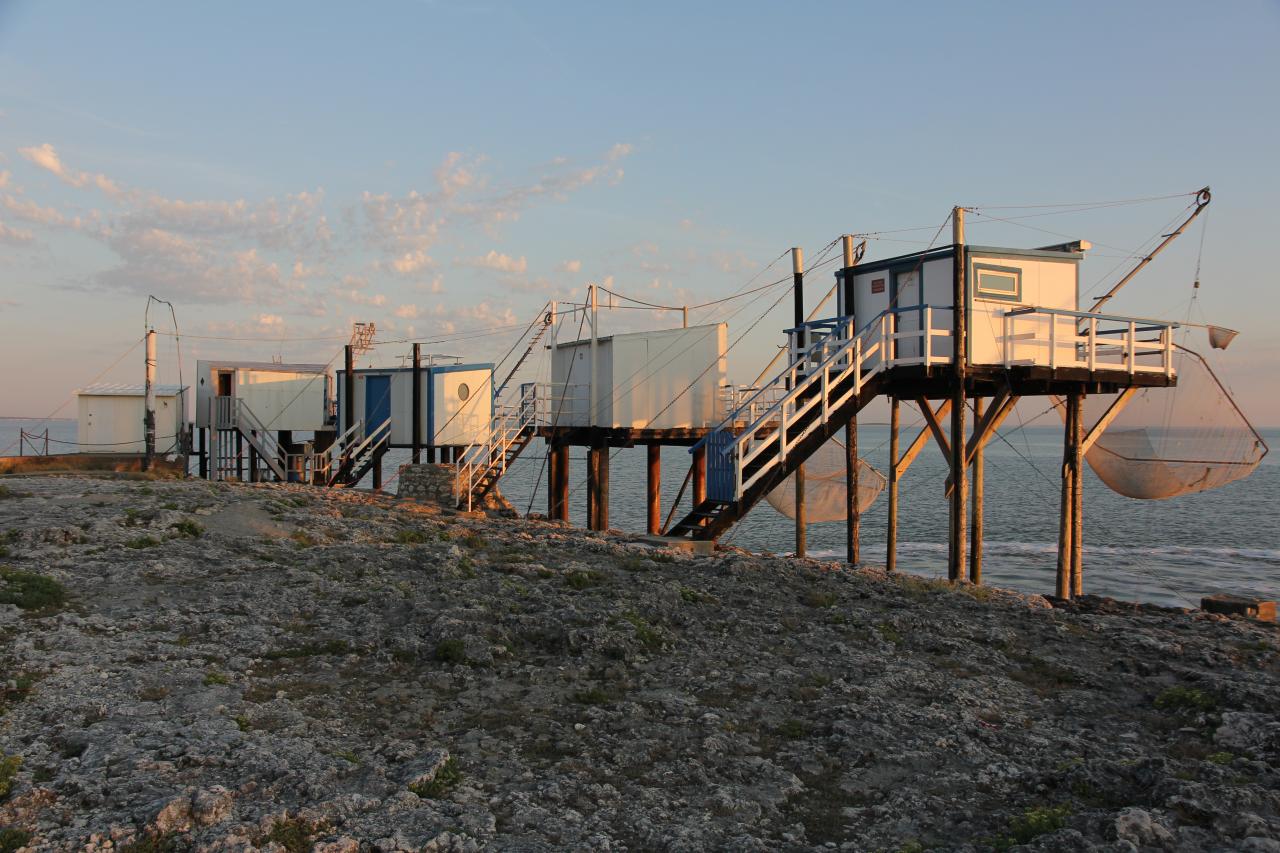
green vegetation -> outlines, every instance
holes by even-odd
[[[809,607],[820,608],[832,607],[837,602],[837,594],[830,592],[815,590],[807,590],[801,597],[802,603]]]
[[[309,643],[300,646],[281,649],[269,650],[262,655],[265,660],[297,659],[323,655],[345,655],[351,651],[349,644],[345,640],[337,639],[333,639],[322,642]]]
[[[476,533],[469,533],[460,540],[462,544],[471,549],[479,549],[484,547],[486,543],[484,537]]]
[[[444,639],[438,642],[434,654],[435,661],[450,664],[461,664],[466,662],[466,658],[464,642],[459,639]]]
[[[430,537],[423,531],[412,528],[399,528],[391,538],[394,543],[406,545],[421,544],[430,541]]]
[[[1208,761],[1215,764],[1225,766],[1230,764],[1235,760],[1235,755],[1229,752],[1221,751],[1206,756]]]
[[[361,762],[359,757],[353,750],[340,750],[333,753],[334,756],[342,759],[352,764],[359,765]]]
[[[687,603],[695,603],[708,602],[713,600],[712,596],[706,593],[687,587],[680,587],[680,595],[683,601]]]
[[[604,577],[600,572],[592,570],[587,570],[583,571],[571,571],[564,576],[566,585],[575,590],[581,590],[590,587],[597,586],[603,583]]]
[[[157,546],[161,544],[160,541],[149,535],[144,535],[129,540],[124,543],[126,547],[133,549],[143,549]]]
[[[885,641],[899,645],[903,643],[903,636],[892,623],[882,622],[875,626],[877,631]]]
[[[661,632],[638,614],[632,611],[628,611],[622,614],[622,618],[633,627],[636,639],[648,650],[660,650],[664,643],[664,639]]]
[[[122,853],[174,853],[177,849],[177,839],[171,834],[156,834],[148,833],[120,846],[118,850]]]
[[[184,519],[170,525],[170,528],[176,531],[180,536],[193,539],[198,538],[203,534],[204,528],[194,520],[190,519]]]
[[[226,685],[230,683],[230,679],[227,675],[216,670],[210,670],[205,676],[202,683],[206,686]]]
[[[13,604],[25,611],[50,612],[62,606],[66,600],[66,590],[59,582],[45,576],[29,572],[0,567],[0,604]]]
[[[1213,711],[1217,706],[1217,701],[1213,695],[1199,689],[1182,686],[1175,686],[1165,690],[1155,698],[1154,705],[1157,709],[1188,713]]]
[[[451,755],[436,771],[431,780],[414,783],[408,787],[411,792],[424,799],[433,799],[440,798],[459,783],[462,779],[462,775],[455,759]]]
[[[779,735],[788,739],[797,739],[802,738],[808,735],[810,730],[808,724],[802,720],[791,718],[784,721],[778,726],[776,730]]]
[[[27,493],[16,491],[4,484],[0,484],[0,500],[7,499],[13,499],[29,497],[30,495]]]
[[[31,838],[31,834],[25,831],[11,828],[0,830],[0,853],[14,853],[18,850],[27,845]]]
[[[297,530],[292,533],[290,537],[295,543],[297,547],[301,549],[313,547],[320,543],[319,541],[302,530]]]
[[[22,758],[18,756],[10,756],[0,753],[0,803],[7,798],[11,790],[14,779],[22,763]]]
[[[1015,846],[1027,843],[1043,835],[1055,832],[1064,827],[1071,808],[1065,805],[1050,807],[1032,807],[1011,821],[1005,834],[995,839],[991,844],[997,851],[1005,851]]]
[[[572,697],[573,701],[579,704],[595,706],[608,704],[612,699],[611,695],[606,691],[598,687],[594,687],[572,693]]]
[[[312,848],[311,840],[316,833],[316,828],[300,818],[277,821],[266,835],[264,841],[279,844],[289,853],[308,853]]]

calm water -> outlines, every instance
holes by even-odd
[[[1250,593],[1274,599],[1280,596],[1280,452],[1279,448],[1247,479],[1218,490],[1161,501],[1136,501],[1111,492],[1090,471],[1085,477],[1085,534],[1084,575],[1086,592],[1178,606],[1196,605],[1202,595],[1218,592]],[[984,576],[991,583],[1034,592],[1051,592],[1054,585],[1061,436],[1060,427],[1027,427],[988,445]],[[905,570],[928,576],[945,575],[946,541],[945,461],[932,444],[925,449],[900,484],[899,565]],[[645,450],[637,448],[615,451],[611,465],[610,522],[614,528],[641,532],[645,525]],[[789,552],[794,546],[794,523],[763,502],[723,540],[754,551]],[[503,481],[503,491],[521,511],[547,509],[542,445],[535,442]],[[865,561],[883,562],[886,501],[883,495],[864,515],[862,545]],[[840,522],[810,525],[808,535],[810,555],[840,558],[844,553],[844,525]],[[689,454],[682,448],[663,448],[664,517],[689,466]],[[866,460],[883,472],[887,470],[888,427],[864,424],[859,435]],[[571,459],[571,518],[577,525],[585,522],[585,450],[574,449]],[[0,455],[15,453],[19,426],[32,430],[37,423],[0,418]],[[75,421],[50,421],[50,438],[74,442]],[[385,460],[388,482],[408,452],[394,450]],[[1280,429],[1262,431],[1270,447],[1280,447]]]

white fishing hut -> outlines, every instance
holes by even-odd
[[[1079,264],[1090,245],[1084,241],[1033,250],[966,245],[967,339],[967,363],[978,365],[1084,366],[1074,338],[1079,320]],[[853,267],[852,312],[846,306],[849,301],[847,286],[840,288],[839,315],[853,314],[858,328],[875,321],[889,308],[896,309],[898,338],[897,364],[905,364],[913,357],[925,365],[951,361],[954,248],[945,248],[865,263]],[[918,333],[927,326],[932,333],[926,338]]]
[[[423,447],[466,447],[488,436],[493,414],[493,365],[487,363],[425,364],[420,367],[420,401],[419,414]],[[352,420],[363,422],[367,433],[390,419],[390,447],[411,448],[413,443],[413,367],[361,368],[353,371]],[[349,427],[346,400],[347,386],[345,370],[337,372],[339,435]]]
[[[119,384],[96,384],[77,391],[79,451],[83,453],[134,454],[145,452],[144,418],[145,414],[145,388],[141,385]],[[158,385],[154,387],[156,419],[156,451],[167,454],[177,447],[185,424],[185,386]]]
[[[279,431],[322,431],[330,421],[332,394],[332,381],[327,365],[259,362],[203,361],[197,362],[196,408],[194,422],[197,428],[210,428],[210,408],[214,397],[233,397],[239,399],[267,429]]]
[[[655,430],[697,429],[715,426],[723,415],[720,402],[727,371],[727,323],[621,334],[556,344],[552,361],[551,404],[557,426]]]

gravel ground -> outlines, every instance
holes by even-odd
[[[1275,625],[1098,600],[1058,609],[1043,598],[723,549],[707,559],[538,521],[476,519],[379,496],[292,486],[65,478],[9,479],[0,495],[0,829],[0,850],[172,851],[627,850],[1191,850],[1280,851],[1280,633]]]

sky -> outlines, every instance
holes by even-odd
[[[1239,340],[1211,361],[1257,425],[1280,426],[1280,290],[1272,259],[1280,191],[1280,3],[799,3],[518,4],[429,2],[217,4],[0,2],[0,364],[0,416],[74,416],[73,390],[96,380],[140,382],[147,295],[173,302],[188,372],[197,358],[331,361],[357,321],[375,321],[380,341],[426,340],[425,351],[493,362],[547,300],[582,301],[588,281],[661,305],[696,305],[785,277],[790,246],[805,247],[812,264],[840,233],[888,232],[868,241],[868,259],[923,249],[954,205],[970,206],[968,240],[988,245],[1037,246],[1079,236],[1095,243],[1081,276],[1086,289],[1105,290],[1191,201],[1185,196],[1050,216],[1028,205],[1165,197],[1213,186],[1211,210],[1107,307],[1118,313],[1185,319],[1199,261],[1198,316],[1241,331]],[[729,321],[731,381],[749,382],[774,353],[790,317],[789,299],[761,318],[779,290],[692,312],[691,323]],[[614,310],[602,315],[601,333],[678,325],[674,312]],[[161,337],[160,379],[177,380],[177,347]],[[384,343],[364,360],[397,364],[409,344]],[[832,282],[828,266],[807,286],[811,307]],[[152,310],[152,324],[169,333],[173,320]]]

